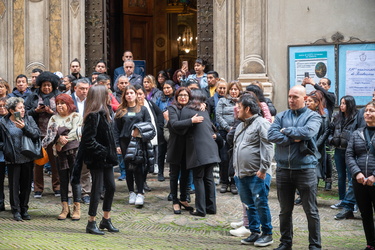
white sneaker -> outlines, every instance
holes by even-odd
[[[140,194],[137,194],[135,202],[136,207],[137,206],[143,206],[144,202],[144,195]]]
[[[242,226],[243,226],[243,221],[239,221],[241,222],[234,222],[230,223],[230,226],[234,229],[236,229]]]
[[[158,164],[154,164],[154,170],[153,174],[158,174],[159,171]]]
[[[134,205],[136,200],[137,195],[133,192],[130,192],[129,195],[129,203],[130,205]]]
[[[230,230],[230,234],[237,237],[246,237],[250,236],[251,233],[249,229],[248,229],[244,226],[242,226],[238,228],[233,230]]]

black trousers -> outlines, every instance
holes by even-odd
[[[66,154],[66,152],[63,152],[58,154],[56,161],[57,164],[60,181],[61,202],[68,202],[69,185],[73,169],[73,166],[76,158],[76,154]],[[73,199],[74,202],[80,202],[81,198],[81,185],[79,184],[72,184],[71,187],[72,187]],[[67,166],[66,165],[70,167],[66,169],[61,169]]]
[[[3,205],[5,200],[4,189],[5,172],[6,165],[5,167],[5,162],[0,162],[0,207],[2,203]]]
[[[98,169],[93,169],[88,165],[92,178],[92,188],[90,198],[89,213],[88,211],[89,216],[96,216],[101,194],[104,186],[105,191],[102,210],[107,212],[111,211],[111,208],[115,191],[115,183],[114,178],[113,167],[105,167]]]
[[[146,179],[145,176],[145,167],[142,165],[131,165],[130,163],[126,163],[125,166],[126,177],[127,185],[129,192],[134,192],[134,181],[137,186],[137,190],[138,189],[136,193],[144,194],[144,183]],[[121,139],[120,141],[120,145],[122,153],[122,156],[125,157],[126,153],[130,140],[126,139]]]
[[[158,174],[164,174],[164,166],[165,158],[167,150],[167,143],[164,139],[163,141],[159,143],[157,147],[158,147],[158,154],[157,161],[159,170]]]
[[[186,201],[187,197],[187,192],[188,178],[189,172],[186,168],[186,161],[184,156],[182,160],[181,159],[181,164],[170,164],[170,193],[172,194],[172,198],[173,204],[177,204],[179,203],[178,194],[178,180],[180,180],[180,200],[182,201]]]
[[[373,215],[373,209],[375,209],[375,186],[364,186],[355,180],[352,181],[357,204],[361,213],[362,221],[366,239],[368,245],[375,247],[375,233]]]
[[[191,169],[193,170],[193,176],[195,188],[195,205],[197,212],[204,214],[208,213],[212,213],[212,214],[216,213],[216,193],[214,180],[213,173],[213,169],[216,164],[208,164]]]
[[[221,135],[224,140],[224,146],[219,150],[219,154],[221,161],[219,164],[220,183],[225,184],[229,184],[234,183],[234,179],[230,181],[229,178],[229,153],[228,155],[229,146],[227,142],[226,141],[226,136],[228,132],[224,130],[219,130],[220,135]]]
[[[17,212],[23,213],[27,212],[28,208],[29,198],[31,191],[31,187],[33,172],[33,168],[34,162],[27,162],[29,163],[17,164],[11,164],[7,165],[8,167],[9,192],[10,194],[10,203],[13,214]]]

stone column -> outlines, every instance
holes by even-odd
[[[13,23],[12,17],[13,9],[13,1],[8,1],[0,0],[0,59],[0,65],[3,65],[0,68],[0,77],[8,81],[11,85],[14,80],[13,73],[13,65],[14,59],[13,50],[13,44],[14,43],[10,42],[13,36],[13,31],[11,23]]]
[[[239,79],[244,86],[248,85],[253,81],[261,81],[265,87],[265,95],[271,96],[272,90],[272,84],[268,83],[267,70],[265,59],[267,58],[266,53],[267,35],[267,26],[266,22],[267,18],[267,0],[242,0],[240,4],[241,15],[240,22],[241,39],[240,52],[240,70]]]
[[[213,55],[214,59],[214,70],[218,72],[220,77],[225,79],[227,81],[235,80],[238,76],[238,71],[236,74],[236,47],[238,43],[236,41],[236,22],[237,18],[235,13],[236,7],[235,1],[215,0],[213,5],[214,13],[213,19],[214,31],[213,37],[214,43],[214,51]]]

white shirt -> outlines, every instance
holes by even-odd
[[[84,106],[86,99],[86,97],[82,102],[80,99],[76,94],[75,92],[74,94],[77,104],[78,113],[83,117],[84,110]]]

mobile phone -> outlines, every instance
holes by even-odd
[[[188,69],[188,61],[182,61],[182,67]]]
[[[39,107],[44,108],[46,106],[43,104],[39,104]]]
[[[15,119],[17,120],[21,120],[22,119],[21,116],[20,112],[14,112]]]
[[[304,75],[305,73],[305,79],[306,77],[309,78],[309,72],[305,72]]]

